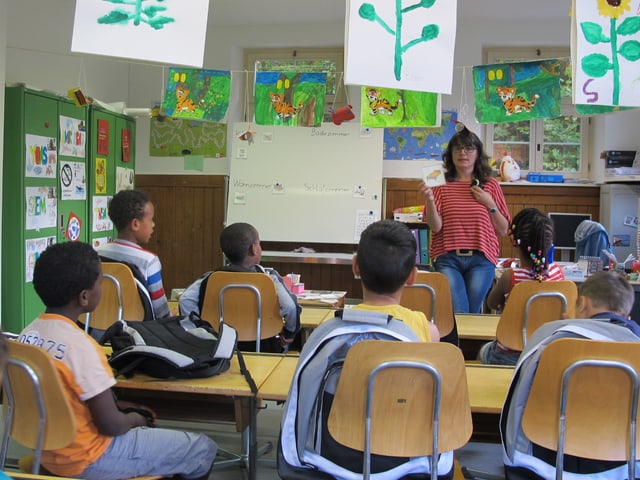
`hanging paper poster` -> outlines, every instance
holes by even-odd
[[[84,0],[76,2],[71,51],[85,53],[137,59],[175,65],[185,65],[200,68],[203,62],[208,14],[209,0]]]
[[[32,239],[27,239],[25,242],[25,280],[27,283],[33,281],[33,274],[36,262],[40,255],[47,247],[56,243],[56,239],[53,235],[49,237],[45,237]]]
[[[102,119],[97,119],[97,155],[109,155],[109,124],[108,120]]]
[[[551,59],[542,61],[494,64],[473,67],[475,114],[476,120],[480,123],[503,123],[557,117],[561,115],[561,101],[560,78],[566,67],[566,60]]]
[[[113,224],[108,215],[108,204],[111,198],[110,196],[92,196],[92,216],[93,220],[92,229],[93,232],[101,232],[113,230]]]
[[[640,12],[637,8],[637,2],[629,0],[577,2],[573,0],[571,40],[573,78],[573,99],[576,104],[620,106],[640,106],[640,83],[638,79],[640,75]]]
[[[216,70],[201,70],[173,67],[169,71],[165,94],[162,104],[162,114],[169,117],[195,119],[214,122],[220,122],[225,119],[229,104],[231,81],[230,71]]]
[[[60,145],[59,154],[62,155],[85,158],[86,132],[85,120],[63,116],[59,116],[60,132]]]
[[[131,131],[127,129],[122,129],[121,134],[122,156],[122,160],[125,164],[130,162],[131,146]]]
[[[424,0],[415,2],[411,5],[407,2],[383,0],[348,0],[345,40],[345,84],[366,85],[374,84],[382,87],[451,94],[457,15],[457,0]]]
[[[318,126],[322,123],[324,114],[324,104],[326,92],[326,73],[322,72],[311,73],[297,72],[256,72],[255,85],[255,122],[262,125]]]
[[[441,115],[441,126],[432,128],[424,127],[407,127],[385,128],[383,140],[383,160],[441,160],[443,151],[445,150],[449,140],[455,133],[455,126],[458,112],[451,110],[444,110]]]
[[[133,169],[126,168],[122,167],[116,167],[116,192],[123,190],[133,190],[135,175],[135,173]]]
[[[57,166],[57,154],[56,139],[54,138],[27,134],[25,137],[25,146],[26,150],[25,157],[25,176],[39,178],[55,178]]]
[[[95,162],[95,194],[105,194],[107,190],[107,162],[106,158],[96,157]]]
[[[38,230],[44,228],[56,227],[57,209],[57,199],[55,187],[47,186],[42,186],[38,187],[25,187],[26,207],[26,230]]]
[[[82,224],[81,220],[77,215],[70,211],[65,230],[65,236],[69,241],[73,242],[77,241],[80,237]]]
[[[74,162],[60,161],[60,184],[61,200],[86,200],[86,182],[85,163],[81,162]]]
[[[366,86],[361,88],[361,126],[366,127],[430,127],[441,126],[440,94],[433,93]]]
[[[226,157],[227,139],[227,125],[218,123],[159,116],[150,119],[149,152],[150,156],[161,156],[159,157],[190,155],[201,155],[205,157],[221,158]]]

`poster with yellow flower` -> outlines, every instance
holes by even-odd
[[[640,106],[640,13],[636,1],[632,9],[632,0],[573,0],[572,39],[573,96],[575,104],[621,106]]]

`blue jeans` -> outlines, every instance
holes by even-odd
[[[437,258],[434,266],[436,271],[444,274],[448,279],[450,284],[454,313],[481,313],[484,301],[493,283],[495,274],[495,265],[486,259],[482,253],[476,251],[470,256],[458,256],[455,251],[441,255]]]
[[[78,478],[93,480],[115,480],[137,476],[158,475],[170,476],[177,475],[186,479],[203,477],[210,470],[216,455],[217,447],[215,442],[203,434],[158,428],[137,427],[130,430],[124,434],[114,437],[109,447],[97,461],[87,467]]]

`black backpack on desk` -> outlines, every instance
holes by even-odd
[[[237,332],[233,327],[224,324],[220,325],[220,334],[214,331],[210,324],[192,313],[188,316],[169,317],[151,322],[117,322],[106,331],[101,343],[110,342],[113,350],[108,362],[116,371],[117,375],[131,376],[135,373],[141,373],[160,378],[197,378],[213,376],[224,372],[229,369],[231,359],[236,348]]]

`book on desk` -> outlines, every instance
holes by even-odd
[[[320,307],[343,308],[345,299],[346,291],[311,290],[310,290],[307,290],[296,295],[298,302],[301,306],[315,306]]]

